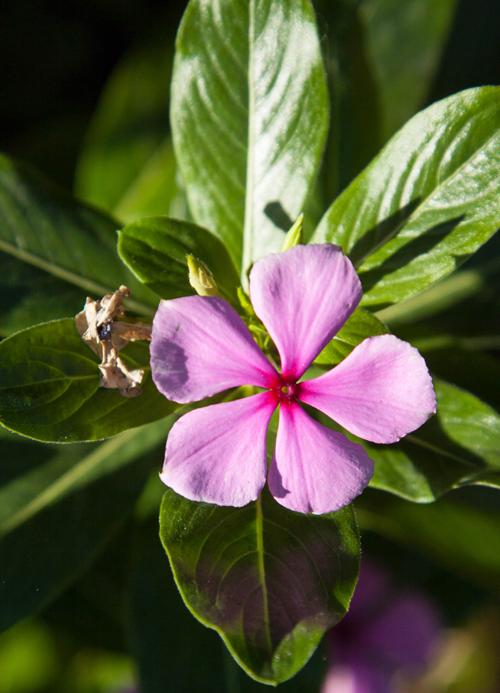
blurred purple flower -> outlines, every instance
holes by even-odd
[[[162,480],[176,492],[192,500],[240,507],[256,499],[264,486],[267,473],[266,431],[274,410],[281,405],[275,452],[269,471],[268,482],[271,493],[281,505],[299,512],[327,513],[350,503],[367,485],[373,473],[373,463],[361,446],[313,420],[297,402],[301,401],[317,408],[356,436],[378,443],[392,443],[422,425],[435,411],[435,395],[425,362],[416,349],[392,335],[375,336],[364,340],[336,367],[316,379],[299,382],[310,365],[355,310],[362,296],[362,287],[352,264],[337,245],[325,244],[294,247],[282,253],[267,256],[255,264],[250,275],[250,294],[253,307],[276,345],[281,359],[281,375],[264,355],[236,311],[220,297],[192,296],[162,302],[154,318],[151,351],[152,377],[161,394],[179,403],[192,403],[233,387],[251,385],[268,389],[260,394],[192,411],[175,423],[168,437]]]
[[[391,693],[395,672],[416,672],[424,667],[434,649],[441,624],[438,611],[425,596],[416,592],[394,590],[387,573],[369,562],[364,561],[354,596],[348,613],[340,623],[329,631],[330,664],[321,693]]]

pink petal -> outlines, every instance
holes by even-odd
[[[296,403],[281,404],[275,455],[270,467],[268,481],[271,493],[280,504],[296,512],[321,514],[340,509],[359,495],[368,484],[373,474],[373,463],[360,444],[353,443],[344,436],[325,427],[315,421]]]
[[[165,484],[181,495],[191,500],[240,507],[257,498],[265,483],[267,468],[266,438],[269,421],[276,406],[276,401],[270,393],[266,392],[243,399],[210,406],[187,413],[174,424],[168,437],[164,466],[160,477]]]
[[[320,693],[391,693],[391,675],[381,671],[377,670],[376,665],[372,666],[361,661],[355,661],[347,663],[333,663],[329,668]]]
[[[282,372],[285,377],[300,377],[320,352],[339,330],[352,313],[361,299],[362,288],[352,264],[339,247],[331,244],[296,246],[280,254],[269,255],[255,264],[250,275],[250,295],[255,312],[265,325],[281,356]]]
[[[382,335],[366,339],[351,352],[340,364],[324,375],[312,380],[301,383],[300,400],[315,407],[329,416],[350,432],[364,439],[377,443],[392,443],[421,426],[436,410],[436,401],[431,378],[424,360],[416,348],[392,335]]]
[[[153,322],[153,332],[150,353],[153,379],[160,392],[170,399],[182,403],[194,402],[232,387],[247,385],[266,387],[276,380],[276,371],[257,345],[236,311],[225,301],[217,297],[190,296],[161,302]]]

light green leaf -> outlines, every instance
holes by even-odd
[[[4,465],[18,469],[17,476],[0,488],[0,631],[8,628],[17,621],[39,610],[66,588],[88,566],[133,508],[154,463],[160,468],[163,452],[156,447],[164,442],[170,427],[177,418],[175,414],[162,421],[129,431],[99,446],[67,446],[53,458],[20,472],[18,456],[24,457],[25,449],[33,446],[26,439],[11,443],[6,449],[12,456],[3,460]]]
[[[389,333],[388,329],[378,318],[368,311],[362,308],[357,308],[341,329],[328,345],[323,350],[314,361],[315,365],[331,367],[339,363],[359,344],[365,339],[372,336],[380,335]]]
[[[288,680],[307,662],[326,630],[343,616],[348,606],[357,578],[359,555],[359,540],[351,507],[325,515],[305,515],[285,510],[265,490],[257,501],[242,508],[223,507],[189,501],[168,490],[164,497],[160,518],[160,534],[169,557],[176,581],[186,604],[202,623],[217,630],[235,658],[250,676],[264,683],[274,684]]]
[[[136,398],[124,398],[119,391],[99,387],[98,358],[79,336],[73,319],[65,319],[35,326],[11,336],[0,343],[0,423],[8,429],[37,440],[52,442],[92,441],[113,436],[123,431],[164,417],[173,412],[177,405],[169,401],[158,392],[150,377],[148,345],[135,343],[119,353],[129,365],[146,371],[142,385],[143,393]]]
[[[500,87],[482,87],[463,92],[439,102],[418,114],[391,140],[372,163],[330,207],[312,238],[312,242],[332,242],[341,245],[357,267],[365,292],[362,305],[382,308],[418,293],[450,273],[491,237],[500,225],[500,179],[497,174],[500,161]]]
[[[187,255],[192,254],[204,263],[212,273],[219,287],[223,289],[227,296],[236,300],[236,289],[239,279],[231,259],[224,246],[218,238],[204,228],[191,223],[165,217],[150,217],[128,225],[119,234],[118,252],[123,260],[139,279],[164,299],[169,299],[196,293],[189,283],[188,274]]]
[[[111,218],[75,200],[47,182],[30,168],[0,156],[0,250],[18,259],[82,289],[98,298],[124,284],[132,288],[134,299],[128,301],[128,306],[141,313],[152,313],[151,307],[157,304],[156,296],[140,283],[121,262],[116,253],[116,234],[119,224]]]
[[[308,0],[275,0],[236,2],[225,0],[190,0],[177,36],[172,89],[171,120],[175,153],[185,182],[190,207],[195,221],[220,236],[244,278],[252,262],[269,253],[279,251],[286,231],[302,210],[316,175],[327,130],[327,92],[314,12]]]

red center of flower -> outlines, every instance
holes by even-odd
[[[276,395],[279,402],[284,403],[290,402],[294,400],[298,397],[300,390],[300,384],[293,380],[281,378],[280,379],[273,389]]]

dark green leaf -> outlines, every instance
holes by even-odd
[[[79,197],[108,211],[129,222],[141,216],[169,213],[169,203],[177,193],[175,181],[175,164],[168,135],[169,131],[168,116],[170,82],[173,53],[168,41],[169,32],[163,29],[160,34],[143,46],[134,48],[118,65],[105,87],[97,110],[90,127],[76,174],[76,192]]]
[[[500,87],[483,87],[466,91],[435,104],[416,116],[393,138],[372,163],[331,206],[314,235],[312,242],[336,242],[348,253],[358,269],[364,290],[363,305],[383,307],[407,298],[423,290],[451,272],[488,240],[500,225],[500,179],[497,174],[500,161]]]
[[[223,240],[236,266],[245,274],[252,262],[273,251],[279,251],[285,233],[302,210],[316,174],[327,130],[327,92],[313,9],[307,0],[266,0],[260,3],[190,0],[177,37],[173,79],[171,116],[174,148],[186,186],[190,208],[196,222],[209,229]]]
[[[387,139],[409,119],[424,103],[437,68],[439,59],[448,35],[457,0],[366,0],[360,3],[360,12],[364,25],[368,52],[376,74],[380,92],[383,141]]]
[[[80,337],[71,318],[35,326],[18,333],[0,343],[0,423],[10,430],[41,441],[56,442],[90,441],[110,437],[124,430],[159,419],[173,412],[177,406],[158,393],[149,373],[149,350],[146,344],[135,343],[120,353],[131,366],[143,368],[146,372],[142,385],[143,393],[136,398],[125,398],[118,391],[99,387],[98,358]],[[128,351],[133,354],[133,359],[127,356]]]
[[[375,472],[371,485],[416,502],[431,502],[450,489],[470,484],[500,485],[500,416],[490,407],[468,392],[448,383],[435,379],[434,383],[438,402],[437,414],[419,429],[395,444],[386,446],[363,442],[365,449],[375,462]]]
[[[223,507],[189,501],[168,490],[162,504],[160,523],[162,540],[170,559],[176,582],[187,605],[199,620],[218,631],[240,665],[254,678],[265,683],[279,683],[291,677],[305,664],[317,646],[325,630],[338,621],[345,613],[356,582],[359,557],[359,539],[351,507],[322,516],[305,515],[288,511],[274,501],[266,489],[258,500],[242,508]]]
[[[314,363],[321,366],[333,366],[339,363],[359,344],[368,337],[390,333],[388,328],[375,316],[371,312],[358,307],[333,339],[323,350],[318,356]]]
[[[40,609],[69,585],[89,564],[130,512],[145,483],[153,462],[160,467],[162,454],[159,450],[152,457],[147,455],[165,440],[169,429],[177,415],[163,421],[125,433],[99,446],[65,446],[60,454],[25,471],[14,456],[3,460],[4,464],[17,470],[17,476],[0,488],[0,630],[4,630],[17,621]],[[34,445],[25,439],[6,449],[23,457],[25,449]]]
[[[111,218],[74,200],[68,195],[49,184],[29,168],[0,156],[0,250],[93,294],[93,298],[98,298],[124,284],[132,288],[134,300],[127,305],[143,314],[152,312],[151,307],[157,303],[156,296],[140,283],[121,262],[116,253],[116,234],[119,224]],[[145,305],[137,301],[146,301]]]
[[[239,280],[232,261],[220,240],[206,229],[187,222],[165,217],[152,217],[137,221],[127,226],[119,233],[118,251],[123,260],[140,280],[166,300],[196,293],[189,283],[186,255],[192,254],[203,262],[213,274],[218,285],[222,288],[236,301],[236,290]]]

